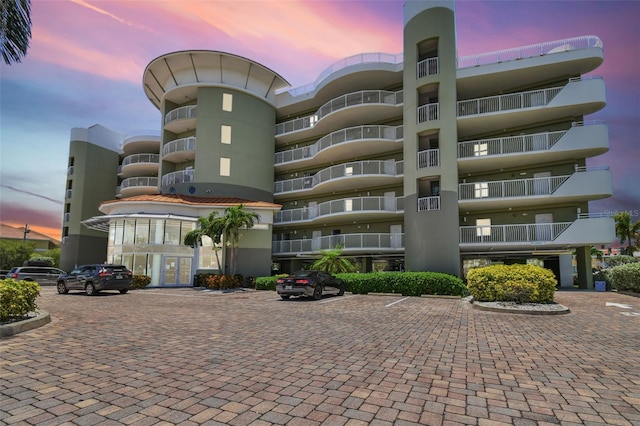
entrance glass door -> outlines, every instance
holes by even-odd
[[[190,257],[186,257],[164,256],[164,265],[162,285],[167,286],[187,286],[192,284],[191,279],[191,268],[192,260]]]

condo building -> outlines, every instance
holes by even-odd
[[[154,286],[191,285],[194,273],[218,269],[212,244],[194,248],[182,244],[185,234],[197,226],[197,217],[240,204],[261,218],[254,228],[242,231],[237,272],[246,276],[261,276],[307,268],[325,249],[338,248],[355,262],[360,272],[379,270],[437,271],[463,276],[468,268],[491,263],[535,262],[554,271],[562,287],[593,288],[590,247],[615,241],[614,219],[589,213],[589,201],[612,196],[611,172],[605,167],[589,167],[586,160],[609,151],[607,124],[584,118],[606,106],[604,80],[590,74],[603,62],[603,45],[597,36],[580,36],[465,57],[457,57],[454,2],[444,1],[405,2],[404,46],[401,54],[367,53],[350,57],[328,68],[311,84],[293,89],[281,75],[250,59],[224,52],[196,50],[169,53],[153,60],[143,72],[144,92],[162,116],[160,130],[120,135],[100,126],[72,130],[63,230],[61,266],[68,269],[78,263],[105,261],[126,264],[136,273],[150,275]],[[227,266],[226,247],[222,247],[222,272]]]

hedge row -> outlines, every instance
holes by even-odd
[[[336,276],[344,281],[346,285],[346,291],[356,294],[381,293],[394,293],[406,296],[435,295],[444,295],[463,296],[467,294],[466,287],[462,279],[449,274],[432,272],[376,272],[374,273],[353,273],[337,274]],[[256,278],[256,290],[275,290],[278,276]]]
[[[470,270],[467,276],[467,287],[474,300],[487,302],[502,301],[521,303],[553,303],[557,281],[552,271],[535,265],[512,264],[514,265],[493,265]]]

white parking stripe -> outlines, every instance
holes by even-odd
[[[319,302],[320,303],[330,303],[332,302],[344,300],[355,296],[343,296],[341,297],[333,297],[328,299],[324,299]]]
[[[405,297],[405,298],[397,300],[393,302],[386,305],[385,306],[385,307],[389,307],[397,303],[399,303],[410,298],[411,297]]]

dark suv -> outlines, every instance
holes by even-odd
[[[131,271],[126,267],[122,265],[106,264],[87,264],[76,267],[70,272],[59,277],[57,283],[57,289],[59,294],[66,294],[71,290],[83,290],[88,295],[92,296],[103,290],[117,290],[122,294],[126,293],[131,288],[133,275]]]

